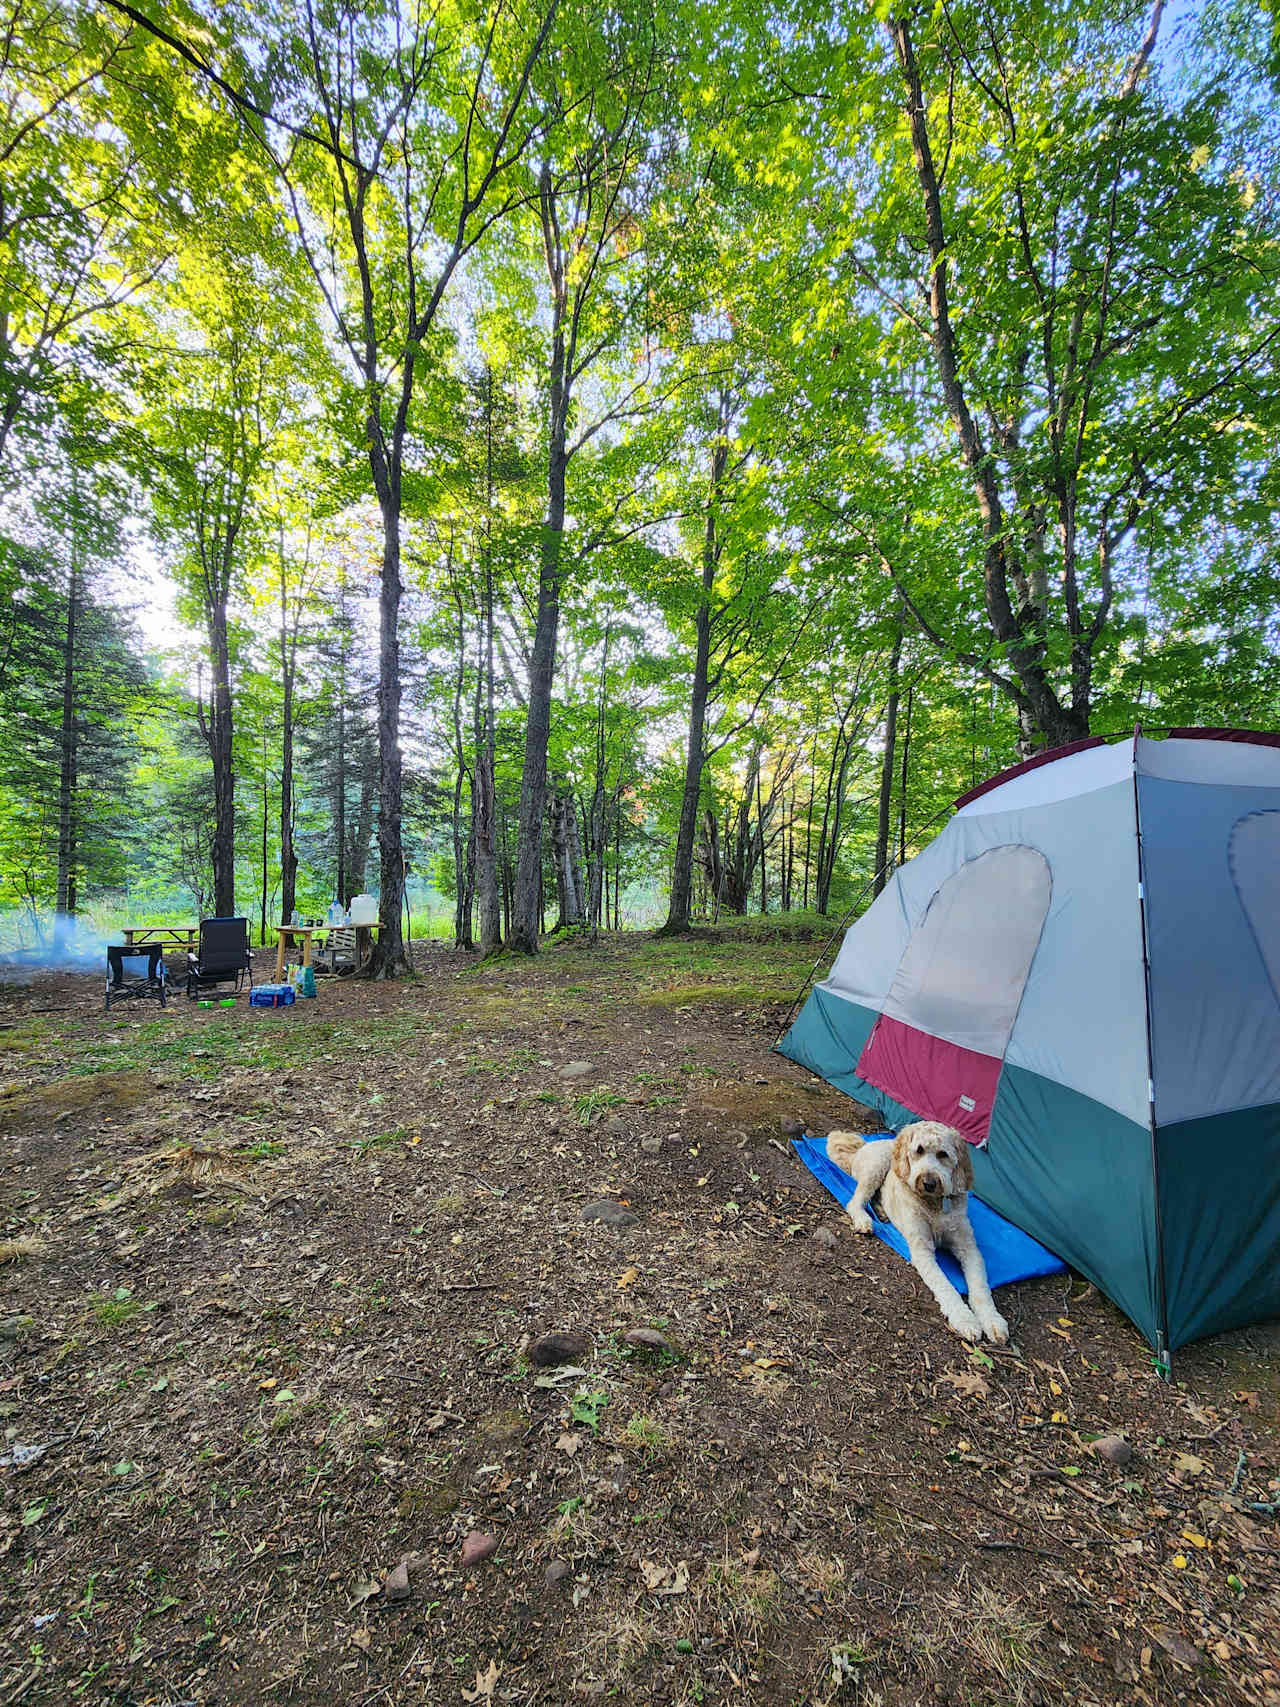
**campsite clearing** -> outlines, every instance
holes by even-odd
[[[99,979],[66,977],[0,992],[4,1166],[0,1239],[41,1241],[0,1265],[1,1700],[19,1702],[568,1703],[578,1700],[685,1703],[1280,1703],[1280,1521],[1256,1507],[1280,1500],[1280,1331],[1263,1325],[1188,1346],[1165,1387],[1138,1332],[1095,1290],[1068,1276],[1000,1293],[1015,1343],[969,1352],[905,1264],[853,1230],[788,1151],[780,1122],[849,1123],[850,1105],[769,1048],[816,945],[737,931],[690,940],[552,944],[533,964],[418,950],[419,981],[394,986],[328,981],[319,1000],[280,1010],[102,1011]],[[568,1366],[529,1359],[532,1342],[552,1331],[588,1336],[589,1349]],[[630,1212],[616,1227],[581,1213],[605,1199]]]

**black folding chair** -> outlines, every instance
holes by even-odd
[[[186,992],[188,998],[194,997],[199,990],[233,982],[238,994],[247,974],[250,990],[253,986],[251,965],[252,957],[248,942],[248,919],[243,917],[221,917],[201,920],[199,930],[199,945],[195,961],[188,969]]]
[[[157,999],[162,1006],[166,1005],[166,973],[160,944],[144,944],[139,946],[111,945],[107,948],[108,968],[105,1005],[109,1012],[113,1002],[132,999]]]

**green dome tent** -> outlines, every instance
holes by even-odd
[[[1138,1325],[1165,1366],[1172,1349],[1204,1335],[1280,1314],[1280,735],[1182,728],[1165,739],[1087,740],[1028,761],[968,793],[938,838],[900,870],[848,932],[828,978],[815,987],[779,1049],[898,1126],[919,1117],[947,1121],[973,1143],[976,1193],[1094,1282]]]

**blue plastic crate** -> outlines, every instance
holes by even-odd
[[[262,984],[254,987],[250,993],[250,1006],[281,1007],[293,1004],[296,1000],[296,993],[290,984]]]

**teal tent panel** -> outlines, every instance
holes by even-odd
[[[858,1077],[855,1067],[879,1015],[877,1011],[834,995],[819,985],[813,989],[796,1020],[777,1046],[778,1052],[797,1062],[862,1104],[879,1112],[887,1128],[894,1129],[922,1117]]]
[[[1161,1324],[1150,1131],[1090,1098],[1007,1062],[1000,1082],[987,1147],[973,1152],[976,1192],[995,1209],[1095,1283],[1133,1321],[1154,1347]]]
[[[1280,1104],[1181,1122],[1157,1129],[1160,1191],[1171,1349],[1212,1333],[1280,1316]]]

